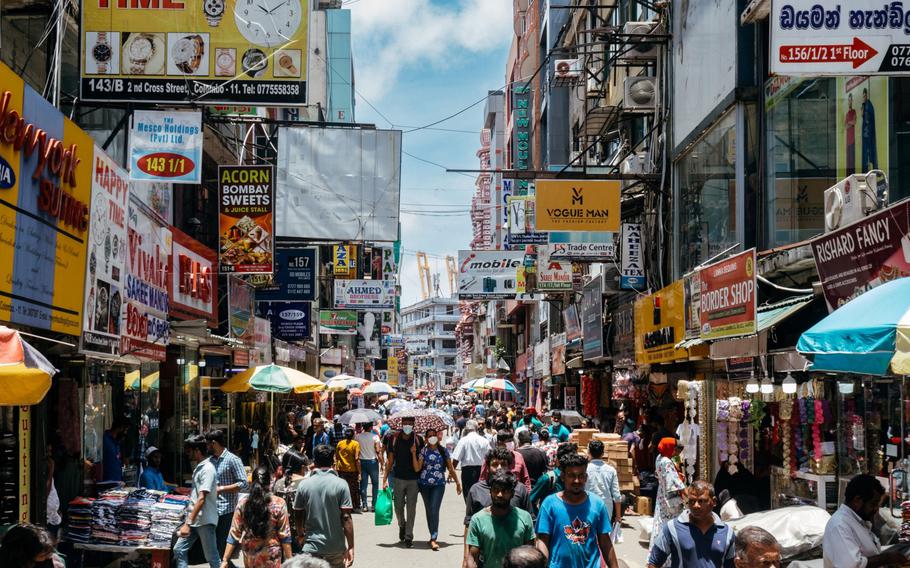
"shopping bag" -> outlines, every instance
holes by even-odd
[[[376,502],[374,513],[374,523],[376,526],[391,525],[393,516],[393,494],[391,486],[379,491]]]
[[[620,544],[624,541],[622,533],[621,525],[619,522],[615,522],[612,527],[611,536],[612,543],[616,544]]]

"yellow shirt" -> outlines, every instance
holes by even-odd
[[[360,448],[359,442],[353,440],[342,440],[337,443],[336,449],[337,467],[337,471],[346,472],[357,472],[356,456]]]

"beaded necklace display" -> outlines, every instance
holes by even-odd
[[[795,473],[792,458],[792,447],[791,424],[793,405],[793,401],[789,399],[781,401],[779,405],[779,416],[781,432],[782,448],[782,461],[785,468],[791,475]]]

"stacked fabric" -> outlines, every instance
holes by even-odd
[[[117,513],[118,509],[125,501],[130,491],[121,487],[103,492],[92,504],[92,525],[91,538],[94,543],[101,544],[118,545],[120,540]]]
[[[151,507],[151,529],[148,542],[148,546],[170,548],[172,535],[183,523],[185,512],[190,499],[184,496],[169,494]]]
[[[152,509],[166,493],[164,492],[146,489],[139,489],[130,493],[126,499],[117,511],[117,521],[120,539],[119,544],[125,546],[144,546],[148,542],[152,525]]]
[[[68,511],[68,522],[66,530],[67,540],[78,543],[88,543],[91,541],[92,521],[92,507],[93,499],[82,497],[78,497],[69,502]]]
[[[899,536],[899,540],[902,542],[910,542],[910,501],[905,501],[901,503],[902,522]]]

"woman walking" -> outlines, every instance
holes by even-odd
[[[239,503],[235,511],[222,562],[220,568],[228,568],[232,566],[230,561],[235,548],[239,545],[243,553],[245,568],[280,568],[283,559],[290,559],[292,555],[290,526],[286,501],[268,491],[270,476],[269,470],[261,465],[254,473],[249,496]]]
[[[685,488],[682,476],[672,458],[680,452],[682,448],[675,438],[667,437],[661,439],[658,445],[659,456],[656,461],[656,473],[658,480],[658,488],[649,549],[654,545],[655,540],[662,532],[663,526],[682,512],[683,506],[683,500],[682,493]]]
[[[288,449],[282,457],[282,466],[283,476],[274,482],[272,493],[285,500],[285,503],[293,503],[299,483],[304,479],[308,472],[309,466],[309,461],[303,453],[293,449]],[[295,524],[291,522],[292,549],[295,554],[300,552],[295,533]]]
[[[452,461],[446,448],[440,445],[437,429],[427,429],[426,434],[426,445],[417,452],[416,445],[411,447],[415,470],[419,471],[418,482],[418,488],[424,502],[430,536],[430,548],[435,551],[440,550],[437,542],[440,510],[446,484],[446,470],[448,470],[450,477],[455,480],[457,494],[461,495],[462,489]]]

